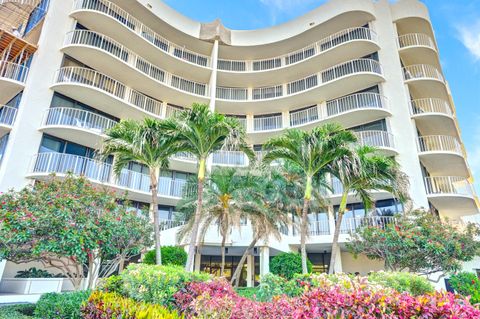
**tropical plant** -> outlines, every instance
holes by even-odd
[[[355,136],[352,132],[343,129],[339,124],[327,124],[316,128],[309,132],[293,129],[286,131],[282,136],[273,138],[266,143],[264,147],[267,152],[264,158],[264,162],[268,164],[276,160],[282,160],[289,162],[297,167],[301,170],[304,177],[305,189],[303,199],[303,205],[300,230],[301,240],[302,272],[307,274],[306,238],[308,234],[308,214],[310,202],[312,198],[313,181],[316,176],[322,173],[327,165],[338,159],[346,156],[350,154],[350,145],[357,140]]]
[[[185,266],[187,270],[191,270],[193,265],[193,260],[197,243],[199,230],[203,207],[203,191],[206,174],[207,158],[215,152],[221,150],[239,150],[245,152],[249,158],[254,159],[254,154],[245,141],[245,130],[238,120],[232,117],[228,117],[211,111],[208,105],[202,104],[193,104],[191,109],[180,112],[172,118],[166,120],[160,125],[163,132],[171,138],[171,144],[180,152],[186,152],[196,157],[198,164],[197,195],[197,203],[190,237],[187,262]]]
[[[449,283],[454,290],[458,293],[464,296],[470,296],[470,300],[472,304],[480,304],[480,280],[475,273],[468,272],[461,272],[450,276]]]
[[[471,223],[461,227],[446,220],[442,220],[430,212],[419,210],[397,216],[395,222],[387,223],[380,225],[367,225],[358,228],[352,236],[351,242],[347,244],[347,248],[355,255],[363,254],[371,259],[384,261],[386,270],[399,271],[407,270],[411,272],[427,276],[435,273],[446,274],[458,271],[462,268],[463,262],[471,261],[474,257],[480,254],[480,243],[476,239],[480,234],[480,227]],[[439,280],[442,276],[437,276]]]
[[[42,295],[36,304],[34,313],[36,318],[49,319],[65,318],[72,319],[82,319],[80,311],[81,306],[89,297],[92,291],[76,291],[78,292],[58,293],[50,293]]]
[[[170,265],[185,266],[187,258],[187,254],[182,247],[174,246],[164,246],[161,248],[162,260],[162,265]],[[153,265],[155,264],[155,258],[156,252],[153,250],[147,252],[144,256],[142,261],[144,264]]]
[[[66,277],[62,274],[53,274],[47,271],[42,269],[37,269],[36,267],[32,267],[30,268],[22,271],[18,271],[16,275],[15,274],[15,278],[61,278]]]
[[[334,272],[337,255],[340,250],[338,243],[344,213],[345,213],[349,194],[353,194],[360,198],[366,211],[372,208],[374,201],[370,192],[373,190],[381,190],[389,192],[396,198],[405,201],[408,195],[408,179],[406,175],[399,170],[399,165],[394,158],[378,154],[375,148],[368,146],[361,146],[356,148],[353,152],[347,152],[328,165],[328,170],[331,175],[339,180],[342,186],[342,194],[339,208],[337,214],[333,239],[331,257],[329,269],[330,274]]]
[[[204,188],[203,208],[200,233],[199,237],[202,242],[209,227],[214,224],[218,226],[218,230],[221,237],[221,268],[220,275],[224,276],[225,258],[225,244],[228,236],[234,228],[239,228],[244,214],[245,207],[248,203],[249,192],[255,190],[255,177],[246,171],[230,168],[219,168],[213,170]],[[191,195],[183,199],[177,206],[177,211],[183,213],[187,222],[181,229],[177,237],[180,242],[186,236],[191,233],[194,224],[197,199],[196,194],[192,193]]]
[[[379,272],[373,272],[368,275],[368,281],[371,283],[379,284],[385,287],[389,287],[394,289],[399,292],[407,292],[415,296],[422,295],[434,292],[434,287],[425,277],[421,276],[408,272],[387,272],[381,271]]]
[[[281,253],[273,258],[270,262],[270,270],[273,274],[281,276],[287,279],[292,279],[297,274],[302,274],[302,260],[300,255],[296,253]],[[312,272],[312,264],[307,258],[307,264],[308,272]]]
[[[119,176],[127,165],[133,161],[146,166],[149,170],[151,197],[150,208],[150,212],[154,225],[154,236],[156,256],[156,263],[161,265],[161,250],[158,208],[158,184],[161,169],[166,168],[169,166],[168,158],[176,152],[172,145],[167,137],[167,133],[163,132],[160,121],[146,117],[142,123],[134,120],[123,120],[106,132],[107,137],[104,142],[100,152],[101,156],[106,157],[114,155],[113,169],[115,174]]]

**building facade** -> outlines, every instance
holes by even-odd
[[[260,160],[262,156],[261,146],[268,139],[291,127],[307,130],[327,122],[337,122],[355,131],[361,144],[376,146],[383,153],[396,158],[410,179],[411,207],[432,209],[442,217],[457,219],[478,213],[478,205],[449,87],[442,71],[438,49],[427,8],[418,0],[401,0],[393,4],[385,0],[332,0],[298,19],[267,29],[246,31],[228,30],[219,21],[203,24],[189,19],[157,0],[0,0],[0,93],[0,150],[1,154],[0,190],[18,189],[55,173],[60,176],[70,171],[88,177],[93,183],[106,185],[122,192],[127,190],[131,200],[140,207],[149,201],[149,180],[147,168],[133,162],[117,177],[111,170],[112,158],[101,162],[94,158],[106,131],[122,119],[166,118],[195,102],[209,104],[211,109],[239,119],[246,129],[249,141]],[[170,169],[162,172],[159,185],[159,215],[163,221],[162,244],[176,244],[176,232],[181,223],[175,219],[175,205],[182,197],[188,177],[196,171],[196,163],[187,153],[171,158]],[[342,188],[333,180],[329,211],[311,214],[307,251],[316,271],[327,271],[336,210]],[[293,228],[284,230],[283,240],[258,243],[248,261],[241,279],[245,285],[253,285],[257,277],[268,272],[269,258],[281,252],[299,250],[299,237]],[[368,213],[352,195],[342,229],[341,243],[348,241],[349,235],[361,222],[380,222],[405,208],[387,193],[375,192],[376,210]],[[220,240],[216,228],[212,226],[195,258],[195,268],[214,273],[219,272]],[[227,275],[232,271],[252,238],[248,222],[238,231],[234,231],[228,239]],[[343,251],[337,263],[337,271],[365,273],[383,268],[380,264],[354,257]],[[218,152],[209,161],[210,169],[220,166],[246,167],[250,163],[241,152]],[[16,267],[3,262],[4,277],[13,277]]]

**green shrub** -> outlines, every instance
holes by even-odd
[[[270,273],[262,277],[260,284],[258,289],[257,300],[262,301],[270,301],[276,296],[285,295],[289,297],[295,297],[299,296],[303,293],[305,289],[301,283],[301,280],[295,279],[291,280],[287,280],[286,278]]]
[[[126,298],[114,293],[94,292],[85,304],[81,307],[82,318],[86,319],[103,318],[141,319],[177,319],[184,318],[175,311],[171,311],[159,305],[137,302],[132,299]]]
[[[369,282],[374,283],[397,290],[399,292],[407,292],[415,296],[434,292],[434,288],[432,284],[424,277],[412,273],[402,272],[385,272],[381,271],[371,273],[368,277]]]
[[[257,296],[259,292],[259,288],[255,287],[250,287],[248,288],[242,287],[238,288],[235,289],[235,290],[239,296],[247,298],[253,300],[257,300]]]
[[[26,270],[18,271],[16,275],[15,274],[15,278],[63,278],[66,277],[62,274],[53,274],[45,270],[39,269],[33,267]]]
[[[123,286],[123,281],[121,276],[119,275],[114,275],[102,280],[100,285],[100,289],[103,291],[108,292],[117,293],[121,295],[124,295]]]
[[[200,282],[210,280],[211,276],[205,273],[192,272],[186,272],[183,267],[175,266],[163,266],[139,264],[133,264],[120,274],[123,281],[123,290],[125,295],[138,301],[150,303],[154,303],[166,306],[170,305],[172,301],[172,297],[178,290],[183,288],[187,282]]]
[[[33,314],[35,307],[35,305],[28,304],[25,304],[21,305],[17,305],[0,307],[0,319],[31,319],[33,318]]]
[[[461,272],[451,276],[449,282],[452,288],[459,294],[465,296],[471,296],[470,303],[475,304],[480,303],[480,280],[474,273],[466,272]]]
[[[183,248],[175,246],[162,246],[161,249],[162,265],[172,265],[185,266],[187,259],[187,254]],[[156,255],[155,250],[150,250],[145,254],[143,259],[143,263],[150,265],[156,265]]]
[[[34,313],[36,318],[49,319],[81,319],[80,309],[83,302],[85,302],[89,297],[91,293],[90,291],[76,291],[78,292],[58,293],[49,293],[41,296],[41,297],[37,303]]]
[[[271,273],[284,277],[288,279],[293,279],[296,274],[302,274],[302,260],[300,255],[296,253],[283,253],[274,257],[270,262],[270,269]],[[307,266],[309,274],[312,270],[312,266],[311,262],[307,259]]]

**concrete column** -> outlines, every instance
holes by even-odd
[[[253,114],[248,114],[246,115],[247,123],[247,127],[246,129],[247,133],[253,132],[254,130],[254,118]]]
[[[267,246],[262,246],[264,247],[260,247],[260,277],[262,277],[270,272],[269,269],[269,258],[270,260],[269,247]]]
[[[283,112],[282,113],[282,128],[289,128],[290,126],[290,113],[289,111],[285,111]]]
[[[210,108],[213,112],[215,109],[216,98],[217,76],[217,71],[218,55],[219,45],[218,40],[215,40],[211,56],[211,64],[212,72],[209,85],[210,87]]]
[[[52,0],[45,18],[41,35],[38,44],[38,49],[33,58],[22,99],[18,111],[17,117],[12,129],[0,170],[0,191],[5,191],[11,188],[20,189],[32,181],[25,177],[31,168],[30,164],[40,145],[42,134],[38,129],[41,125],[41,121],[52,100],[53,92],[50,88],[53,82],[55,72],[60,68],[63,57],[61,49],[63,45],[66,31],[60,30],[71,30],[75,20],[68,16],[72,8],[72,1]]]
[[[254,256],[250,255],[248,255],[247,258],[247,279],[246,277],[247,283],[247,287],[253,287],[254,285]]]
[[[327,109],[327,105],[326,101],[324,101],[319,104],[317,104],[318,111],[319,117],[319,119],[325,119],[328,115]]]
[[[0,282],[1,282],[3,275],[4,272],[6,267],[7,261],[5,258],[4,260],[0,261]]]

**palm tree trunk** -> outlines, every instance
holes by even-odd
[[[304,201],[303,206],[301,222],[301,248],[302,270],[303,275],[308,273],[307,261],[306,244],[306,240],[308,228],[308,211],[309,203],[311,199],[312,185],[312,177],[307,175],[307,181],[305,191]]]
[[[195,254],[195,248],[197,244],[197,240],[203,203],[203,192],[205,175],[206,165],[206,159],[199,159],[199,167],[197,189],[197,206],[194,219],[194,223],[192,229],[188,252],[187,261],[185,267],[186,271],[191,271]]]
[[[344,213],[346,209],[346,207],[348,196],[348,191],[344,191],[342,195],[342,199],[339,207],[337,219],[335,224],[335,228],[332,245],[331,260],[330,259],[329,273],[332,274],[336,271],[334,271],[336,260],[337,254],[339,254],[339,246],[338,244],[341,226]]]
[[[220,276],[222,277],[224,276],[225,260],[225,250],[226,234],[222,235],[221,250],[221,269]]]
[[[160,232],[159,226],[158,203],[158,183],[159,169],[150,169],[150,179],[151,197],[150,213],[153,218],[154,230],[154,237],[156,257],[156,265],[162,265],[161,253],[161,249]]]
[[[250,244],[245,251],[233,275],[232,276],[231,281],[232,285],[235,280],[235,287],[238,287],[240,278],[241,270],[243,269],[243,265],[248,255],[254,247],[256,244],[258,240],[258,236],[255,236],[251,243]]]
[[[226,219],[230,216],[228,216],[228,207],[224,207],[222,221],[223,219],[223,225],[221,225],[221,234],[222,238],[221,247],[221,269],[220,276],[224,277],[225,259],[225,246],[227,234],[228,230],[229,220]]]

